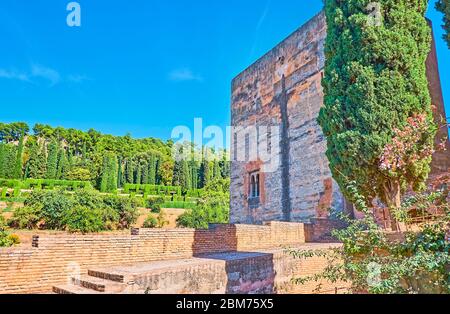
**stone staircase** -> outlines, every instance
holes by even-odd
[[[78,278],[72,277],[71,282],[65,285],[59,285],[53,287],[53,292],[59,294],[119,294],[126,293],[129,287],[128,283],[124,283],[124,276],[106,273],[98,271],[93,270],[89,270],[88,275],[81,276]]]

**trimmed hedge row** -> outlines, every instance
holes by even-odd
[[[88,181],[74,181],[64,180],[42,179],[27,179],[22,181],[20,180],[12,180],[0,179],[0,187],[6,188],[19,189],[44,189],[51,190],[55,188],[63,188],[67,190],[72,190],[74,191],[80,189],[92,189],[92,184]]]
[[[125,184],[124,187],[124,193],[132,193],[148,195],[168,195],[175,194],[179,196],[181,196],[181,187],[171,186],[156,185],[140,184]]]

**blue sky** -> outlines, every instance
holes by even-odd
[[[192,126],[194,117],[202,117],[205,125],[227,126],[230,119],[230,87],[231,79],[321,10],[322,0],[305,1],[293,0],[174,0],[170,1],[142,0],[127,1],[79,0],[82,12],[80,28],[69,28],[66,23],[68,0],[1,0],[0,5],[0,122],[25,121],[32,125],[36,122],[86,130],[92,127],[109,134],[122,135],[129,133],[137,137],[153,136],[168,139],[174,127],[180,125]],[[441,38],[441,15],[431,8],[428,16],[432,19],[437,40],[441,77],[448,116],[450,111],[450,53]]]

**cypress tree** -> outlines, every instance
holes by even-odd
[[[141,183],[144,184],[149,184],[149,166],[147,160],[144,160],[141,165],[142,177]]]
[[[62,148],[60,148],[58,152],[58,161],[56,175],[56,179],[58,179],[60,180],[65,178],[65,174],[67,171],[68,166],[68,162],[66,156],[65,150]]]
[[[112,154],[109,158],[109,175],[107,189],[108,192],[115,192],[118,188],[117,184],[118,180],[117,176],[118,174],[118,160],[116,156]]]
[[[56,177],[57,172],[58,156],[58,143],[54,140],[52,140],[48,146],[47,163],[47,169],[46,178],[49,179],[55,179]]]
[[[5,178],[5,168],[6,150],[6,146],[4,143],[0,143],[0,178]]]
[[[134,182],[134,166],[132,161],[131,158],[128,158],[126,161],[126,182],[129,183],[133,184]]]
[[[22,134],[21,138],[20,138],[17,150],[17,155],[15,161],[14,172],[14,176],[13,174],[14,179],[22,179],[23,177],[23,160],[24,140],[24,134]]]
[[[209,184],[210,180],[210,164],[208,160],[207,159],[203,159],[200,169],[200,188],[203,188]]]
[[[152,185],[156,184],[157,168],[157,161],[155,156],[153,155],[151,155],[149,165],[149,184],[153,184]]]
[[[436,128],[433,121],[425,64],[430,49],[431,33],[425,17],[428,1],[422,0],[415,1],[387,0],[376,1],[381,7],[380,21],[375,20],[366,10],[370,1],[354,0],[343,1],[327,0],[325,6],[328,28],[325,48],[326,60],[323,84],[324,90],[324,106],[321,110],[318,120],[327,139],[327,155],[333,175],[348,199],[354,201],[354,195],[347,189],[350,182],[354,183],[356,189],[369,203],[378,196],[391,209],[399,208],[402,190],[409,186],[416,190],[422,188],[430,170],[431,155],[421,156],[415,161],[396,168],[385,168],[382,164],[382,156],[394,142],[408,141],[408,137],[398,137],[399,132],[410,126],[411,119],[422,114],[428,126],[419,136],[421,141],[401,144],[412,146],[410,157],[415,157],[416,152],[432,151]],[[395,219],[392,228],[396,228]]]
[[[29,158],[27,166],[28,170],[27,171],[27,175],[29,178],[40,179],[44,178],[46,173],[46,158],[44,150],[38,143],[34,143],[30,148],[29,153]]]
[[[137,165],[136,166],[135,183],[137,184],[141,184],[142,180],[142,166],[140,162],[138,161]]]
[[[4,175],[6,179],[15,179],[15,169],[17,162],[17,148],[16,146],[6,145],[5,148],[4,169]]]
[[[112,154],[106,154],[103,159],[103,163],[101,176],[100,189],[101,192],[113,192],[117,190],[117,175],[118,171],[117,167],[118,165],[118,161],[116,156]]]
[[[118,180],[118,186],[120,189],[123,185],[123,179],[122,172],[123,174],[122,167],[122,157],[119,157],[118,160],[118,172],[117,176]]]

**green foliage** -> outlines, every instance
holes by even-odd
[[[152,209],[153,212],[160,212],[162,207],[165,202],[165,198],[161,197],[158,197],[154,198],[150,198],[146,200],[146,207],[150,209]]]
[[[18,147],[17,150],[17,154],[15,160],[14,171],[13,178],[18,179],[22,179],[23,175],[22,174],[23,163],[22,158],[24,147],[24,135],[22,135],[19,141]]]
[[[230,179],[219,179],[213,181],[205,187],[201,198],[196,206],[179,217],[177,221],[178,226],[183,227],[199,229],[207,229],[209,224],[222,223],[229,223],[230,196],[229,192],[230,184]]]
[[[439,0],[436,4],[436,9],[440,11],[444,14],[443,21],[444,22],[443,26],[442,26],[445,32],[443,36],[444,40],[446,41],[449,48],[450,50],[450,2],[447,0]]]
[[[323,83],[325,98],[318,120],[327,138],[328,147],[327,154],[333,175],[348,199],[352,201],[352,194],[345,188],[350,180],[356,182],[357,190],[362,192],[368,202],[378,196],[390,207],[398,207],[400,198],[400,190],[411,186],[418,191],[422,187],[430,171],[430,157],[419,159],[406,165],[398,172],[380,168],[380,159],[387,145],[402,145],[414,148],[410,151],[432,149],[436,130],[433,119],[425,65],[425,61],[430,50],[431,32],[424,15],[429,1],[393,1],[389,0],[377,1],[381,6],[381,18],[379,26],[367,10],[368,0],[335,1],[327,0],[325,6],[328,28],[325,51],[326,56],[325,73]],[[428,125],[426,132],[420,133],[418,142],[405,142],[399,137],[399,143],[393,143],[393,138],[408,126],[409,119],[416,115],[424,115]]]
[[[119,217],[118,224],[119,228],[126,229],[130,228],[136,221],[139,215],[138,205],[140,206],[139,202],[133,198],[129,198],[121,197],[113,195],[103,197],[104,204],[108,207],[114,209],[118,213]]]
[[[143,228],[157,228],[158,226],[158,222],[156,218],[152,215],[150,214],[145,221],[143,225]]]
[[[423,293],[450,293],[450,274],[448,270],[450,263],[450,243],[447,238],[448,226],[450,222],[450,210],[448,202],[442,203],[439,207],[445,214],[439,219],[421,226],[421,230],[417,232],[407,232],[404,239],[390,239],[386,233],[375,223],[372,211],[365,205],[367,202],[364,197],[357,192],[355,183],[347,187],[357,201],[356,208],[365,215],[363,220],[353,220],[342,216],[349,224],[348,228],[334,232],[334,236],[342,242],[344,246],[326,250],[316,250],[304,251],[290,250],[290,254],[296,258],[307,259],[313,257],[321,257],[326,259],[328,263],[323,272],[310,276],[292,279],[296,284],[303,284],[310,282],[320,282],[324,280],[333,283],[339,282],[349,285],[351,293],[394,294],[404,293],[408,294]],[[415,203],[420,206],[428,204],[436,196],[432,193],[418,199],[426,200],[423,204]],[[405,205],[404,210],[408,210],[410,205]],[[445,196],[449,198],[448,191]],[[317,287],[320,292],[321,285]]]
[[[0,214],[0,247],[10,247],[12,246],[20,243],[20,241],[18,237],[14,235],[12,235],[8,232],[4,217]]]
[[[40,208],[33,207],[27,206],[23,206],[25,207],[20,207],[15,210],[12,218],[8,221],[8,225],[12,228],[17,229],[37,229],[39,224],[42,219],[42,213]]]
[[[89,169],[88,169],[81,167],[75,167],[67,172],[66,177],[69,180],[84,181],[88,181],[92,179],[92,175]]]
[[[101,178],[100,189],[101,192],[115,192],[117,189],[117,185],[118,179],[117,180],[118,169],[118,161],[116,156],[112,154],[108,154],[104,156],[103,163]]]
[[[56,140],[52,140],[48,146],[48,154],[47,161],[46,178],[49,179],[56,179],[58,163],[58,144]]]
[[[78,205],[69,210],[65,216],[65,224],[69,232],[73,232],[90,233],[103,231],[105,228],[102,211],[99,209],[93,209]]]
[[[40,214],[45,224],[45,229],[63,230],[65,226],[65,219],[68,212],[76,205],[73,199],[64,195],[64,192],[60,190],[54,191],[33,191],[30,195],[25,202],[25,206],[32,207],[40,210]]]

